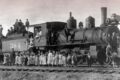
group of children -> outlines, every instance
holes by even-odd
[[[66,56],[64,52],[54,51],[42,52],[44,51],[38,51],[38,54],[36,54],[32,52],[31,53],[27,52],[16,52],[15,55],[14,64],[12,65],[23,66],[65,66],[70,62],[68,61],[72,58],[71,57],[70,55]],[[11,65],[10,55],[4,55],[4,60],[3,64],[6,65]],[[71,60],[71,63],[73,63],[73,60]]]

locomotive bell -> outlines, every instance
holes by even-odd
[[[83,22],[79,22],[79,29],[83,29]]]
[[[74,19],[74,16],[73,18],[71,11],[70,13],[70,17],[67,21],[67,28],[70,29],[76,29],[76,19]]]

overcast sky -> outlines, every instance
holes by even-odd
[[[16,19],[22,19],[23,22],[25,22],[27,17],[29,20],[31,25],[32,24],[41,23],[49,21],[65,21],[67,20],[69,16],[69,12],[72,11],[74,18],[76,18],[78,23],[80,21],[85,21],[85,18],[89,16],[93,16],[96,20],[96,24],[97,26],[100,25],[101,21],[101,12],[100,7],[104,6],[108,7],[108,16],[109,16],[113,13],[115,13],[120,14],[120,0],[0,0],[0,24],[2,24],[4,31],[3,29],[3,34],[5,34],[7,33],[7,29],[11,27],[14,23]]]

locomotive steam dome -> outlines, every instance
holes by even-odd
[[[91,16],[90,16],[86,18],[86,27],[84,28],[95,28],[95,19]]]
[[[76,29],[76,19],[74,19],[74,16],[73,18],[71,11],[70,13],[70,17],[67,21],[67,28],[70,29]]]

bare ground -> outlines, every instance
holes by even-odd
[[[120,74],[116,73],[110,74],[106,74],[94,73],[90,72],[92,73],[83,73],[85,72],[77,73],[54,73],[40,72],[22,72],[14,71],[16,72],[7,71],[9,72],[1,71],[0,72],[0,80],[120,80]]]

